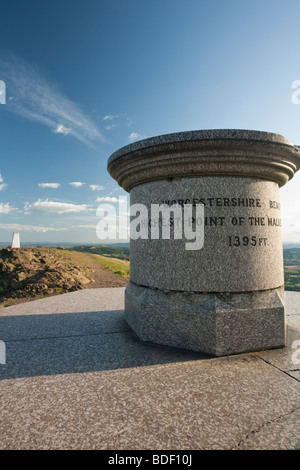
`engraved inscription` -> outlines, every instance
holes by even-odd
[[[261,200],[258,198],[242,198],[238,197],[228,198],[214,197],[212,198],[182,198],[170,200],[163,200],[162,203],[170,206],[174,204],[178,204],[182,206],[185,204],[191,204],[194,206],[197,204],[202,204],[209,207],[261,207]]]
[[[198,204],[202,204],[206,207],[218,210],[217,208],[225,208],[225,213],[227,208],[236,208],[240,210],[244,208],[265,208],[266,212],[270,210],[275,210],[280,211],[280,202],[272,200],[266,201],[266,205],[260,198],[226,197],[217,197],[201,198],[190,197],[186,198],[163,199],[161,203],[170,207],[178,203],[183,209],[185,204],[191,204],[194,208]],[[223,226],[232,227],[270,227],[281,227],[281,219],[270,214],[263,216],[239,216],[230,217],[225,215],[219,216],[206,216],[200,221],[197,220],[197,224],[202,224],[207,227]],[[245,235],[241,236],[234,234],[228,235],[228,247],[263,247],[268,246],[268,238],[258,234],[252,235]],[[196,222],[195,217],[190,220],[193,225]],[[171,224],[175,223],[171,218]]]
[[[242,237],[236,236],[230,236],[228,237],[229,241],[229,246],[267,246],[267,238],[254,236],[250,237],[246,236]]]

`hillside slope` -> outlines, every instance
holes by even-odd
[[[0,250],[0,306],[4,306],[52,295],[69,292],[86,288],[111,287],[121,287],[127,285],[128,280],[120,274],[115,274],[88,253],[81,253],[63,249],[43,247],[31,248],[26,247],[18,249],[4,248]]]

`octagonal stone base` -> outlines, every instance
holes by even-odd
[[[220,356],[285,347],[284,287],[269,290],[243,293],[206,293],[163,291],[142,286],[129,282],[125,292],[125,319],[141,341],[200,352],[215,356]]]

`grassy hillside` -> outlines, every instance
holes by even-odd
[[[95,258],[95,255],[62,249],[43,247],[14,249],[8,248],[0,249],[0,306],[7,306],[17,302],[44,297],[91,287],[117,287],[126,286],[128,281],[127,270],[129,271],[129,262],[124,260],[112,260],[112,265],[106,265]]]
[[[104,256],[103,256],[96,254],[91,254],[90,256],[102,265],[108,268],[109,271],[115,274],[118,274],[122,276],[127,279],[129,279],[130,263],[126,260],[120,259]]]
[[[84,245],[80,246],[76,246],[72,248],[72,250],[80,252],[84,252],[93,254],[102,255],[107,257],[111,257],[129,261],[129,257],[130,253],[129,247],[115,246],[109,246],[99,245],[93,246]]]
[[[284,266],[285,288],[287,290],[300,291],[300,248],[292,248],[290,249],[284,249],[283,254],[284,252]]]

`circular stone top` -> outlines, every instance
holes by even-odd
[[[161,179],[189,176],[206,176],[229,175],[260,178],[273,181],[282,186],[289,180],[300,167],[300,148],[294,145],[286,138],[278,134],[252,130],[220,129],[222,130],[199,130],[162,135],[139,141],[126,146],[113,153],[108,160],[108,171],[123,189],[129,192],[133,186],[146,182]]]

